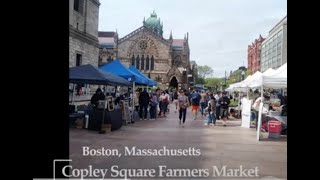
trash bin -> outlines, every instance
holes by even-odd
[[[280,121],[272,120],[268,122],[268,128],[269,136],[267,137],[272,138],[280,138],[282,129],[282,125]]]

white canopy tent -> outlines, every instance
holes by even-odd
[[[275,88],[287,88],[287,63],[286,63],[280,67],[272,73],[265,75],[263,75],[261,79],[251,84],[251,87],[256,87],[260,86],[261,88],[261,98],[263,95],[263,89],[264,87]],[[260,134],[262,118],[262,109],[263,105],[261,102],[259,110],[258,121],[257,140],[260,140]]]
[[[273,88],[286,88],[287,86],[287,63],[277,69],[273,74],[269,75],[263,76],[262,83],[263,86]]]
[[[230,92],[235,91],[241,91],[244,89],[240,88],[242,82],[238,82],[238,83],[231,84],[227,89],[224,90]]]
[[[240,87],[248,89],[252,83],[253,82],[257,81],[257,80],[261,79],[262,75],[263,74],[259,71],[256,71],[251,77],[246,79],[247,80],[244,80]]]
[[[253,88],[262,86],[270,88],[285,88],[287,85],[287,63],[286,63],[280,67],[276,70],[269,70],[269,69],[262,74],[262,76],[252,81],[249,85],[250,88]]]
[[[225,90],[229,92],[236,91],[242,91],[246,90],[246,86],[243,84],[245,83],[249,81],[250,81],[250,80],[252,77],[252,75],[249,75],[246,79],[240,82],[231,84],[231,85]]]
[[[271,68],[270,68],[268,69],[264,72],[263,71],[262,75],[265,76],[271,75],[275,72],[277,71]]]

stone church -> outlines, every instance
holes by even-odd
[[[188,32],[183,39],[174,39],[171,31],[170,36],[167,40],[163,36],[163,24],[157,16],[157,15],[154,11],[149,18],[143,20],[143,25],[129,34],[121,38],[118,38],[118,32],[99,32],[98,36],[100,48],[99,55],[99,65],[115,60],[113,59],[120,59],[122,63],[128,67],[134,65],[139,70],[147,76],[157,81],[160,88],[165,89],[169,87],[185,88],[186,90],[193,82],[187,77],[191,77],[192,69],[190,65],[190,51],[188,41]]]

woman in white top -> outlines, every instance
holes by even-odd
[[[270,96],[266,94],[264,94],[263,97],[258,97],[255,101],[253,105],[253,109],[255,113],[256,131],[257,130],[258,124],[258,119],[259,111],[260,103],[264,103],[262,102],[266,101],[270,99]]]
[[[167,91],[163,91],[160,96],[160,98],[159,98],[161,102],[161,106],[160,110],[161,114],[160,112],[160,117],[166,117],[165,114],[167,110],[168,106],[170,102],[170,97],[168,93],[165,92]]]

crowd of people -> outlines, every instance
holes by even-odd
[[[192,114],[192,119],[197,120],[200,115],[198,115],[200,112],[202,117],[207,117],[208,119],[204,125],[208,126],[209,125],[213,126],[216,124],[216,120],[223,119],[223,126],[226,126],[226,121],[228,117],[229,113],[229,108],[230,100],[226,92],[219,92],[215,93],[207,91],[207,92],[196,90],[189,91],[182,89],[179,90],[175,89],[171,92],[167,90],[156,89],[149,92],[145,89],[139,89],[133,94],[135,110],[139,115],[140,120],[147,120],[148,112],[148,108],[150,115],[150,120],[154,120],[157,116],[161,118],[166,117],[166,115],[169,111],[169,103],[173,105],[175,109],[174,113],[178,113],[179,124],[183,127],[186,121],[187,111],[188,107],[190,107]],[[157,109],[159,110],[157,115]]]
[[[233,98],[226,92],[219,92],[214,93],[209,91],[203,91],[195,89],[190,91],[183,89],[174,89],[170,92],[167,90],[156,89],[148,91],[147,88],[139,88],[132,94],[127,93],[116,97],[115,102],[116,105],[122,100],[130,98],[133,99],[135,113],[139,116],[140,120],[148,120],[146,119],[155,120],[157,116],[159,118],[164,118],[169,111],[169,106],[171,103],[174,107],[174,113],[177,113],[180,126],[184,126],[187,118],[187,108],[191,109],[192,113],[192,117],[189,119],[197,120],[199,116],[206,117],[207,119],[205,126],[212,126],[216,125],[216,120],[222,119],[223,126],[226,126],[226,121],[231,113],[232,115],[232,108],[229,112],[230,99]],[[243,98],[247,98],[252,101],[252,109],[251,120],[254,121],[257,129],[257,123],[260,103],[265,103],[270,100],[270,96],[278,96],[276,97],[272,97],[280,100],[281,112],[281,116],[286,116],[287,112],[287,96],[280,93],[273,93],[265,92],[262,97],[258,90],[253,91],[249,89],[249,92],[240,94],[237,96],[241,106],[242,107]],[[97,108],[99,100],[105,100],[105,95],[99,87],[91,99],[91,105],[89,109]],[[275,106],[270,105],[270,111]],[[240,117],[241,115],[241,109],[240,111]]]

